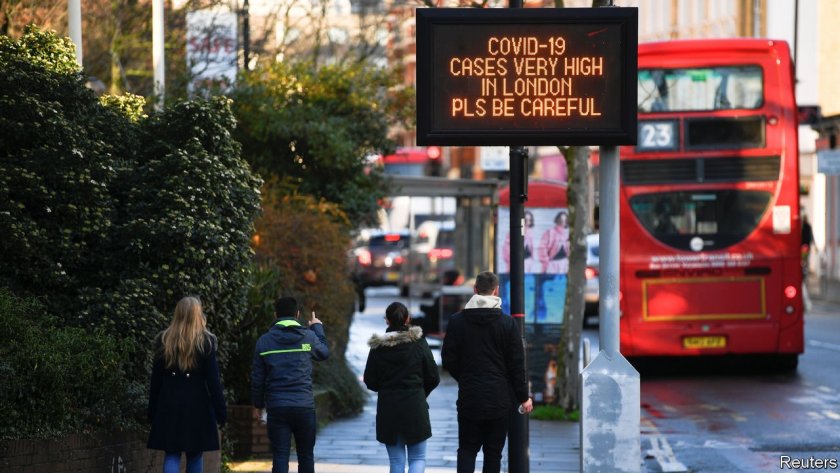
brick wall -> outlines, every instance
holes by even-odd
[[[99,435],[87,435],[77,434],[51,440],[20,440],[0,442],[0,473],[158,473],[162,470],[163,452],[146,449],[146,434],[134,432]],[[204,472],[209,473],[216,473],[220,471],[220,451],[204,453]]]
[[[259,420],[259,411],[250,406],[232,405],[228,407],[228,434],[233,443],[233,457],[237,459],[246,459],[256,457],[271,456],[270,444],[265,425]]]

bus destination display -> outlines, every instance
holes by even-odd
[[[502,10],[440,9],[418,10],[418,144],[500,145],[531,144],[627,144],[635,142],[636,67],[635,9],[577,9]]]

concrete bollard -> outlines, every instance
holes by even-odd
[[[602,350],[580,375],[580,383],[582,391],[581,402],[581,473],[639,473],[641,469],[640,426],[640,375],[620,353],[608,354]]]

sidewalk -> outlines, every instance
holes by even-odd
[[[388,473],[388,458],[384,446],[375,440],[376,393],[371,394],[360,416],[333,421],[318,432],[315,450],[316,472],[321,473]],[[428,398],[433,435],[428,441],[426,473],[455,473],[457,445],[457,415],[455,405],[457,397],[457,384],[446,372],[442,372],[440,385]],[[579,471],[579,427],[578,423],[538,421],[531,419],[530,424],[530,471],[545,473],[570,473]],[[373,332],[384,332],[383,307],[374,306],[367,309],[366,313],[357,313],[352,324],[347,354],[347,358],[355,372],[361,376],[368,353],[366,342]],[[263,473],[271,471],[271,459],[231,464],[234,472]],[[502,458],[502,472],[507,471],[507,445]],[[476,472],[481,470],[483,453],[479,452]],[[291,462],[290,472],[297,473],[297,463]],[[439,349],[434,349],[435,357],[439,360]]]

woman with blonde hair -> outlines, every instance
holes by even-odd
[[[202,452],[219,450],[217,424],[224,425],[226,418],[226,408],[216,355],[217,347],[216,337],[207,330],[201,303],[197,297],[184,297],[177,303],[170,326],[155,337],[155,357],[152,372],[148,411],[151,429],[147,448],[166,451],[163,473],[177,473],[180,469],[181,452],[186,453],[186,473],[201,473],[203,468]]]

